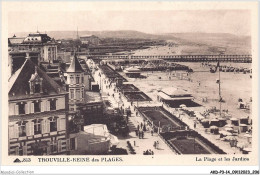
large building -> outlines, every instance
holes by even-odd
[[[9,38],[8,39],[9,51],[18,51],[25,50],[30,51],[38,51],[40,54],[40,59],[39,61],[51,62],[51,63],[55,60],[57,60],[57,42],[46,34],[42,34],[38,32],[30,34],[27,37],[23,38],[18,38],[14,35],[13,37]]]
[[[83,45],[99,45],[101,40],[96,36],[94,35],[87,35],[86,36],[82,36],[81,35],[80,40]]]
[[[62,89],[59,85],[35,64],[30,59],[30,57],[27,57],[23,65],[13,74],[9,80],[9,125],[9,155],[45,155],[68,154],[69,142],[67,139],[67,115],[66,113],[68,109],[68,93]]]

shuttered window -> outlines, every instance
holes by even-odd
[[[76,77],[76,84],[79,84],[80,77]]]
[[[49,120],[48,121],[50,124],[49,123],[50,131],[51,132],[57,131],[57,118],[55,117],[53,117]]]
[[[51,99],[50,102],[50,110],[56,110],[56,99]]]
[[[40,134],[41,134],[42,130],[41,132],[41,121],[38,119],[37,118],[34,122],[34,133],[35,135]]]
[[[34,135],[34,122],[33,122],[29,121],[31,122],[26,123],[26,135],[28,136],[30,136]]]
[[[41,112],[41,105],[40,101],[35,101],[34,104],[34,112]]]
[[[19,137],[27,136],[26,135],[26,124],[23,120],[23,122],[20,122],[18,125],[19,133]]]
[[[19,114],[25,114],[25,103],[20,103],[18,104],[19,108]]]
[[[76,89],[76,99],[79,100],[80,98],[80,89]]]
[[[70,92],[70,98],[73,99],[74,99],[74,89],[71,89]]]

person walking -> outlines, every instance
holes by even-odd
[[[156,142],[157,148],[158,150],[159,148],[159,141]]]
[[[157,149],[157,145],[156,141],[154,141],[154,145],[153,145],[155,149]]]
[[[152,137],[153,136],[154,130],[152,127],[151,132]]]

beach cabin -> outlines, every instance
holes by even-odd
[[[130,68],[126,68],[124,71],[124,72],[126,75],[127,76],[130,78],[136,78],[140,77],[141,73],[140,69],[139,68],[131,67]]]
[[[161,102],[165,103],[171,107],[178,108],[183,104],[189,107],[199,106],[198,104],[193,101],[194,96],[193,98],[192,94],[191,94],[184,90],[172,87],[169,88],[165,88],[161,90],[158,91],[157,98],[158,101]]]

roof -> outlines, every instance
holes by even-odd
[[[8,38],[9,44],[13,45],[14,44],[19,44],[23,43],[23,42],[25,38],[20,38],[15,37],[11,38]]]
[[[191,100],[193,97],[192,96],[188,97],[172,97],[162,92],[159,92],[158,95],[159,96],[165,100]]]
[[[162,92],[170,96],[178,96],[187,95],[191,95],[191,94],[186,92],[186,91],[176,88],[172,87],[167,87],[169,88],[165,88],[161,90]]]
[[[16,71],[9,80],[9,100],[15,100],[27,98],[41,97],[43,96],[56,95],[63,94],[67,93],[67,92],[63,90],[61,86],[60,86],[42,70],[28,58],[24,63],[21,68]],[[29,80],[36,75],[35,70],[40,78],[42,78],[42,88],[44,92],[43,94],[35,93],[37,94],[30,94]]]
[[[51,39],[47,34],[42,34],[38,32],[36,33],[32,33],[27,36],[24,40],[23,43],[45,43],[52,40]]]
[[[134,67],[131,67],[124,70],[127,72],[140,72],[140,69]]]
[[[70,72],[72,73],[76,72],[74,73],[79,72],[84,72],[83,68],[82,68],[80,63],[79,62],[78,58],[77,58],[75,54],[74,56],[69,67],[66,72]]]

